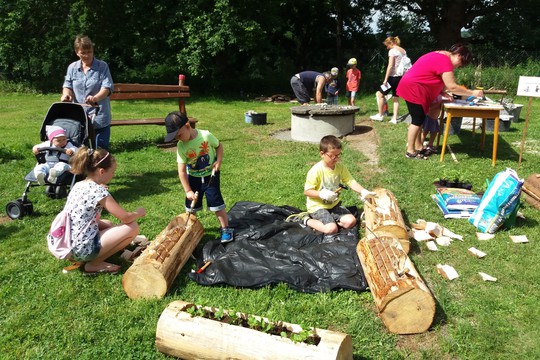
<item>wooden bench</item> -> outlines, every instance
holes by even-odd
[[[181,85],[167,85],[128,83],[114,83],[114,91],[110,97],[111,100],[146,100],[159,99],[178,98],[179,111],[187,115],[185,104],[185,98],[190,97],[190,90],[189,86]],[[160,118],[150,118],[132,119],[118,120],[112,119],[111,126],[142,125],[165,125],[164,120],[169,111]],[[188,118],[192,127],[195,128],[197,121],[195,118]]]

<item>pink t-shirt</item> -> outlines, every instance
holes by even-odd
[[[358,91],[361,76],[361,72],[357,68],[353,69],[352,68],[348,70],[346,75],[347,79],[346,88],[347,91]]]
[[[442,74],[446,72],[453,72],[453,66],[449,57],[443,54],[435,52],[431,52],[424,55],[417,60],[411,68],[403,77],[400,82],[397,89],[397,95],[410,103],[418,104],[422,106],[425,113],[428,113],[430,104],[434,101],[444,88],[444,83],[442,79]]]

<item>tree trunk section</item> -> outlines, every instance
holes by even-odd
[[[182,214],[172,220],[167,226],[135,261],[122,277],[122,286],[130,299],[144,298],[160,298],[164,296],[205,233],[202,225],[194,215]]]
[[[373,190],[377,195],[376,199],[367,200],[364,205],[364,209],[366,229],[366,235],[376,234],[378,236],[392,236],[398,239],[405,253],[409,252],[410,246],[409,235],[400,209],[397,200],[392,192],[383,188],[377,188]]]
[[[357,246],[357,252],[381,319],[390,332],[400,334],[411,334],[425,332],[432,323],[435,312],[435,302],[429,289],[420,277],[414,266],[395,238],[383,235],[376,237],[372,235],[360,240]]]
[[[174,301],[168,305],[159,318],[156,333],[156,347],[160,352],[184,359],[223,359],[250,360],[254,359],[263,360],[286,359],[319,359],[323,360],[334,359],[352,360],[352,340],[349,335],[328,330],[316,329],[316,333],[321,339],[318,345],[311,345],[304,343],[296,343],[289,339],[255,330],[241,326],[224,323],[219,321],[197,316],[193,317],[184,310],[195,305],[181,301]],[[293,324],[283,323],[290,330],[297,332],[301,331],[301,326]]]

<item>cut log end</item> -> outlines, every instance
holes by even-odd
[[[151,263],[135,264],[130,267],[122,277],[122,285],[127,295],[130,299],[147,298],[162,298],[166,293],[168,288],[167,283],[161,272]]]
[[[419,289],[413,289],[388,302],[380,312],[380,316],[383,322],[390,332],[398,334],[410,334],[421,333],[427,331],[433,322],[435,311],[435,303],[431,294]]]

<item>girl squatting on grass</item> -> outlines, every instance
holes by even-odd
[[[107,185],[113,177],[117,166],[115,158],[107,151],[103,149],[92,149],[82,146],[71,159],[71,172],[78,175],[85,174],[86,179],[75,184],[72,188],[66,202],[65,209],[69,212],[71,221],[72,259],[84,262],[82,269],[85,274],[117,273],[121,267],[104,261],[117,252],[124,249],[139,233],[139,227],[135,220],[146,215],[146,210],[142,206],[131,212],[124,210],[114,199],[108,191]],[[118,226],[108,220],[100,219],[103,208],[122,222]]]

